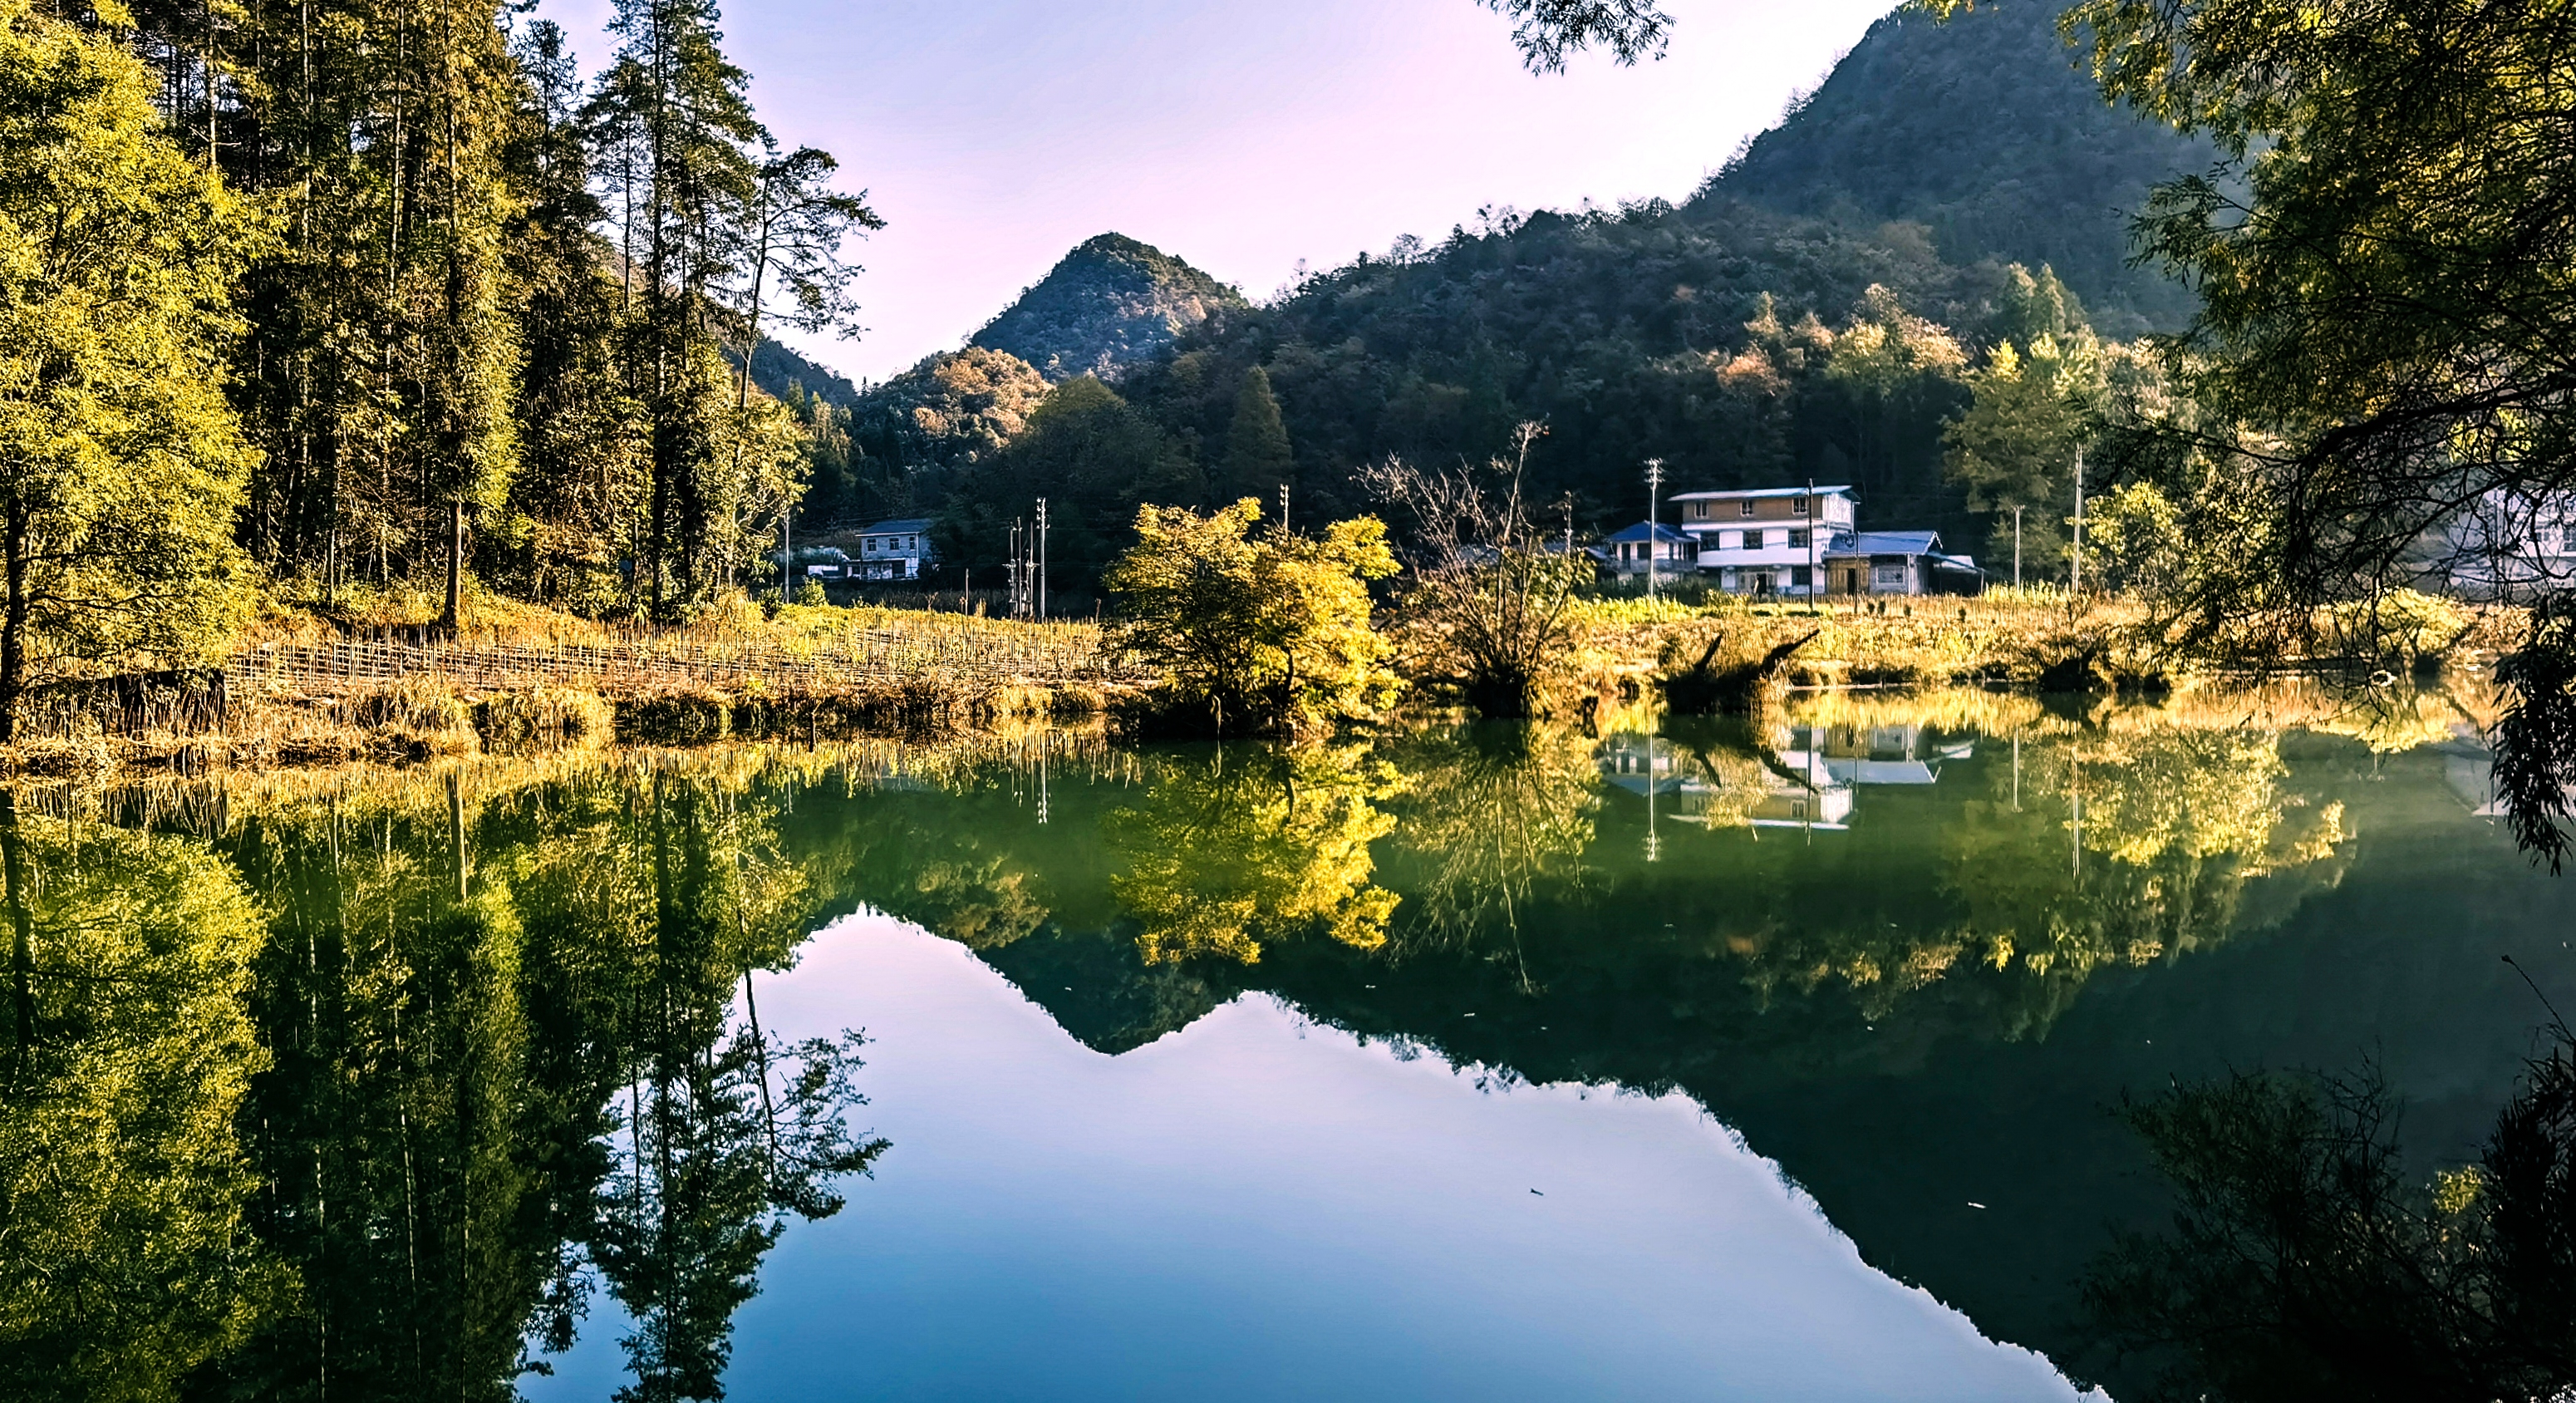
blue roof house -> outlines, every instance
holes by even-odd
[[[1640,522],[1607,537],[1604,543],[1612,570],[1622,577],[1643,576],[1651,565],[1659,578],[1673,576],[1695,568],[1698,547],[1692,537],[1671,527]]]

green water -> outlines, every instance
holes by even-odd
[[[2057,1397],[2118,1367],[2088,1353],[2073,1284],[2114,1225],[2155,1222],[2159,1189],[2112,1110],[2123,1096],[2237,1066],[2378,1067],[2407,1102],[2406,1139],[2427,1165],[2471,1151],[2544,1016],[2507,954],[2565,1006],[2576,1001],[2566,885],[2530,871],[2482,808],[2483,761],[2439,727],[2303,729],[1957,706],[1833,716],[1770,731],[1674,722],[1659,736],[1468,726],[1293,753],[1245,746],[1115,750],[1088,738],[509,761],[397,778],[20,795],[8,846],[13,941],[0,1153],[0,1395],[31,1398],[760,1397]]]

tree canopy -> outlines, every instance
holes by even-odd
[[[1103,582],[1121,611],[1123,639],[1166,676],[1179,714],[1166,723],[1225,735],[1307,731],[1391,703],[1398,683],[1385,665],[1390,645],[1370,627],[1368,581],[1392,575],[1397,568],[1380,522],[1370,517],[1335,522],[1318,536],[1301,536],[1280,528],[1253,535],[1262,506],[1248,498],[1205,515],[1182,507],[1144,506],[1136,517],[1137,542],[1110,568]]]
[[[0,742],[13,737],[20,699],[30,682],[90,665],[191,664],[236,621],[243,561],[233,539],[234,516],[256,458],[226,397],[224,352],[243,326],[229,304],[233,280],[267,245],[268,229],[254,211],[172,141],[152,103],[153,75],[115,42],[34,12],[26,0],[0,3],[0,244],[0,646]]]

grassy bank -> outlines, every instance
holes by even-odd
[[[865,736],[954,737],[1024,725],[1098,722],[1150,699],[1155,681],[1094,621],[1024,623],[956,612],[833,606],[760,607],[740,599],[685,628],[653,629],[605,623],[498,598],[474,597],[453,634],[430,628],[424,599],[356,595],[274,605],[215,668],[52,684],[25,699],[18,743],[0,749],[0,772],[90,779],[123,773],[314,768],[354,763],[411,764],[446,757],[751,740],[816,744]],[[1960,687],[1993,692],[2160,696],[2236,688],[2245,676],[2208,663],[2186,666],[2150,646],[2145,609],[2131,601],[2000,591],[1980,597],[1758,604],[1717,593],[1682,599],[1580,599],[1547,711],[1599,720],[1624,707],[1735,710],[1803,694],[1909,693]],[[2397,673],[2427,680],[2446,662],[2483,660],[2484,641],[2512,621],[2441,604],[2442,616],[2409,643]],[[1455,699],[1421,686],[1406,709],[1437,712]],[[1739,683],[1766,658],[1794,645],[1750,693]],[[1688,696],[1687,675],[1735,680]],[[2455,669],[2474,690],[2483,670]]]
[[[1750,666],[1784,645],[1798,643],[1773,680],[1783,690],[1975,687],[2031,692],[2156,694],[2202,686],[2244,684],[2260,670],[2252,659],[2232,666],[2223,658],[2187,657],[2158,644],[2144,606],[2130,599],[2096,597],[2077,603],[2052,592],[1999,590],[1982,597],[1760,604],[1717,595],[1686,601],[1604,598],[1581,601],[1574,610],[1568,685],[1574,697],[1636,699],[1706,657],[1713,668]],[[2393,639],[2384,625],[2367,636],[2357,622],[2321,617],[2312,654],[2261,659],[2279,670],[2346,672],[2359,681],[2388,674],[2436,677],[2445,667],[2491,660],[2491,638],[2510,628],[2509,610],[2480,611],[2434,601],[2439,613]]]
[[[452,635],[433,631],[399,601],[356,599],[336,609],[278,607],[240,640],[220,667],[58,684],[32,694],[22,708],[19,742],[0,750],[0,770],[89,777],[129,771],[326,766],[358,761],[397,763],[484,752],[517,753],[605,745],[695,744],[730,738],[813,742],[869,735],[957,734],[1032,720],[1064,722],[1099,716],[1146,681],[1090,622],[1031,624],[958,613],[794,605],[766,612],[745,602],[677,630],[623,627],[506,601],[478,600]]]

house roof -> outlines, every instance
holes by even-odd
[[[1606,538],[1607,543],[1622,543],[1648,540],[1649,523],[1638,522]],[[1676,544],[1686,544],[1690,539],[1687,535],[1669,526],[1657,522],[1653,527],[1654,536],[1661,541]]]
[[[915,534],[928,532],[932,524],[932,518],[905,518],[882,521],[864,528],[863,534]]]
[[[1665,500],[1673,501],[1728,500],[1815,495],[1852,495],[1853,490],[1848,484],[1810,487],[1806,486],[1697,492],[1674,494]]]
[[[1825,554],[1829,556],[1871,556],[1888,555],[1921,556],[1939,554],[1939,539],[1937,531],[1874,531],[1854,533],[1838,533]]]

